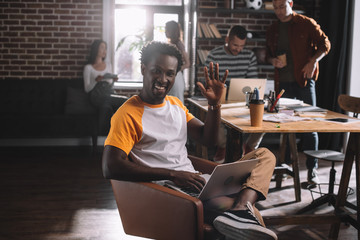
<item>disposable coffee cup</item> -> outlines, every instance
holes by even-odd
[[[250,101],[250,118],[251,126],[256,127],[260,127],[262,126],[264,110],[264,101],[262,100],[254,100],[254,99]]]
[[[282,61],[285,67],[287,64],[286,54],[284,53],[285,54],[278,55],[277,58],[281,61]]]

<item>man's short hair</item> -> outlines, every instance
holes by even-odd
[[[237,25],[235,26],[233,26],[229,31],[228,36],[230,39],[235,36],[243,40],[246,39],[247,31],[244,27]]]
[[[181,52],[177,49],[175,45],[172,45],[164,42],[152,41],[144,46],[141,51],[141,56],[140,61],[141,59],[141,64],[147,65],[154,57],[156,57],[161,54],[176,57],[178,61],[177,72],[180,70],[183,64],[182,56]]]

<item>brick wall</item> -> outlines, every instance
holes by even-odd
[[[102,0],[26,0],[8,1],[2,0],[0,6],[0,77],[29,79],[34,78],[39,79],[44,78],[48,79],[65,78],[82,78],[82,70],[89,52],[89,48],[92,41],[102,37]]]

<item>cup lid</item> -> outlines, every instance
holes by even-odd
[[[250,104],[264,104],[265,103],[263,99],[257,99],[259,100],[255,99],[252,99],[250,102]]]

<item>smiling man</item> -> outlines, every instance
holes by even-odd
[[[133,96],[119,108],[112,118],[110,131],[106,140],[103,155],[103,173],[106,178],[130,181],[151,181],[170,180],[180,187],[189,187],[198,192],[203,188],[205,181],[194,168],[188,156],[186,145],[188,136],[206,146],[215,146],[218,130],[220,123],[220,102],[228,72],[227,70],[220,80],[219,71],[219,64],[209,63],[209,75],[207,66],[204,70],[206,84],[197,83],[209,106],[206,118],[204,123],[193,116],[178,98],[166,95],[174,84],[176,74],[180,69],[182,64],[181,55],[175,46],[159,42],[152,42],[143,48],[141,55],[141,72],[143,76],[143,88],[138,96]],[[217,230],[228,237],[246,239],[278,239],[274,232],[264,227],[261,216],[256,210],[254,205],[256,201],[265,199],[267,195],[276,160],[274,155],[267,149],[262,148],[254,151],[245,156],[242,160],[255,158],[259,160],[239,192],[230,196],[221,196],[203,202],[205,213],[209,223],[213,223]],[[208,212],[216,212],[215,216]]]

